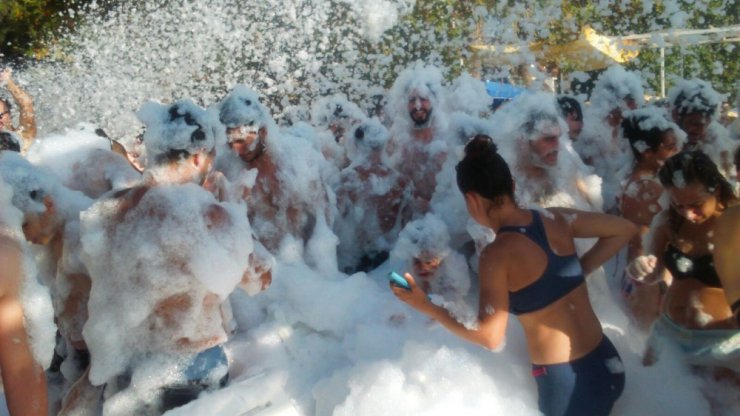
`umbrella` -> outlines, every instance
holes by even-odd
[[[527,90],[525,88],[506,83],[493,81],[486,81],[486,87],[488,95],[494,98],[511,99],[517,96]]]

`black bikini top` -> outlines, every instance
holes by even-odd
[[[674,278],[679,280],[690,279],[695,279],[710,287],[722,288],[722,284],[715,269],[712,253],[697,257],[690,257],[680,251],[674,246],[670,244],[667,247],[663,258],[665,266],[671,273]]]

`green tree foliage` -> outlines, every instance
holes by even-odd
[[[51,41],[53,33],[61,27],[74,25],[74,16],[79,4],[76,0],[3,0],[0,4],[0,50],[6,59],[14,61],[31,56],[40,57],[45,55],[47,41]]]
[[[583,26],[592,26],[598,33],[610,36],[651,33],[670,30],[705,29],[736,25],[740,22],[736,0],[603,0],[597,1],[575,0],[538,0],[518,1],[510,0],[496,3],[490,10],[489,20],[491,24],[487,32],[488,40],[527,44],[534,42],[542,42],[548,45],[562,45],[577,39]],[[707,44],[666,47],[665,52],[665,65],[667,89],[675,78],[700,78],[710,81],[718,91],[733,94],[740,71],[737,47],[733,43]],[[660,92],[660,50],[656,48],[642,47],[639,57],[624,65],[629,69],[640,71],[653,92]],[[567,72],[578,69],[578,62],[560,62],[563,71]],[[507,36],[508,32],[514,33],[516,37]]]

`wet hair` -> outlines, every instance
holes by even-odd
[[[677,186],[683,186],[697,182],[703,185],[706,190],[712,193],[718,191],[717,199],[723,209],[736,204],[738,202],[732,186],[720,172],[716,164],[703,152],[697,150],[693,151],[683,151],[668,159],[658,173],[658,178],[665,189]],[[669,222],[675,232],[683,221],[683,217],[671,207],[669,214]],[[677,183],[679,181],[684,183]]]
[[[569,114],[575,114],[577,121],[583,121],[583,115],[581,106],[577,99],[566,95],[562,95],[557,98],[557,103],[560,109],[562,115],[565,119]]]
[[[9,132],[4,131],[0,133],[0,151],[8,150],[9,151],[20,152],[20,144],[16,138],[13,134]]]
[[[465,156],[456,166],[458,188],[462,193],[475,192],[488,199],[495,200],[503,196],[509,196],[513,201],[514,197],[514,182],[508,165],[497,151],[497,147],[489,136],[479,134],[472,138],[465,147]]]
[[[672,130],[671,128],[661,128],[653,123],[653,127],[646,129],[639,125],[649,119],[650,115],[632,114],[623,119],[621,125],[622,131],[624,138],[628,139],[632,151],[636,160],[638,161],[642,160],[642,152],[648,150],[657,151],[661,144],[666,133]]]

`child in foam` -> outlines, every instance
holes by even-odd
[[[181,101],[168,106],[151,103],[144,106],[139,115],[147,126],[145,142],[153,163],[145,171],[143,185],[118,192],[94,205],[81,215],[83,249],[92,280],[89,308],[90,318],[82,331],[91,353],[89,380],[95,386],[106,385],[104,411],[114,414],[139,414],[147,408],[157,413],[182,405],[196,398],[200,392],[224,385],[228,378],[228,361],[222,345],[228,338],[220,305],[237,286],[265,288],[269,281],[269,271],[256,270],[250,228],[243,205],[220,203],[201,186],[207,179],[213,157],[216,128],[205,111],[190,101]],[[72,403],[64,411],[71,411],[80,404]]]
[[[738,328],[738,314],[740,310],[740,264],[737,259],[740,248],[740,207],[731,186],[708,156],[700,151],[679,153],[668,160],[659,172],[659,178],[670,197],[671,207],[654,219],[644,255],[637,258],[627,267],[627,272],[633,279],[647,283],[656,283],[672,277],[671,284],[666,295],[661,317],[653,326],[645,359],[647,363],[654,362],[663,346],[669,344],[676,346],[684,355],[688,363],[705,367],[727,368],[740,373],[740,332]]]
[[[462,338],[490,349],[498,348],[503,344],[509,313],[517,314],[526,338],[539,393],[539,409],[547,415],[607,415],[623,389],[625,380],[624,369],[618,353],[605,335],[590,303],[584,277],[617,252],[638,231],[632,223],[619,217],[560,208],[552,208],[542,212],[519,208],[514,199],[514,183],[508,167],[490,138],[478,135],[466,147],[466,157],[457,165],[457,180],[470,214],[479,224],[492,228],[496,233],[496,239],[483,250],[480,262],[480,298],[477,325],[467,326],[459,322],[444,309],[429,302],[411,274],[405,274],[412,290],[393,287],[397,297],[419,311],[431,317]],[[574,238],[599,237],[598,242],[579,259],[575,253]]]

